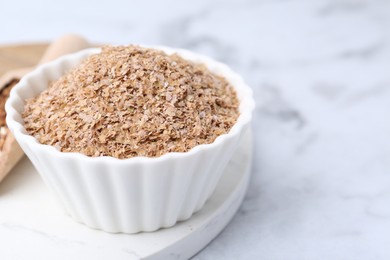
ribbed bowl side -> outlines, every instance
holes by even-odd
[[[73,160],[56,156],[43,150],[36,152],[32,155],[30,149],[23,143],[23,148],[31,159],[38,171],[51,189],[58,197],[72,218],[89,226],[111,232],[119,232],[134,233],[142,231],[154,231],[160,228],[173,226],[177,221],[188,219],[192,214],[203,206],[208,196],[205,192],[214,190],[224,168],[229,160],[229,156],[234,150],[236,140],[232,140],[207,153],[200,153],[194,157],[190,157],[175,161],[164,161],[152,164],[144,164],[122,165],[113,166],[105,163],[91,163],[80,160]],[[223,152],[227,158],[220,158]]]
[[[114,232],[136,233],[137,232],[142,231],[143,219],[141,212],[142,203],[141,198],[143,190],[141,183],[142,183],[142,170],[139,164],[132,167],[121,166],[115,167],[111,167],[107,166],[107,174],[109,177],[109,184],[111,188],[111,195],[115,201],[115,217],[111,220],[116,223],[117,227]]]

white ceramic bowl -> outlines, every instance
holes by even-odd
[[[214,190],[226,166],[242,137],[250,126],[251,116],[254,106],[251,89],[243,82],[242,78],[226,66],[209,58],[185,50],[156,47],[169,54],[176,52],[185,59],[204,64],[213,72],[223,76],[235,87],[240,103],[240,115],[236,123],[228,133],[220,136],[212,143],[197,146],[185,153],[169,153],[156,158],[136,157],[122,160],[111,157],[88,157],[79,153],[67,153],[61,152],[52,146],[40,144],[35,138],[26,132],[21,114],[24,108],[26,99],[36,96],[47,88],[49,82],[57,79],[67,71],[78,64],[89,55],[100,52],[100,49],[89,49],[73,54],[64,56],[52,62],[43,65],[27,75],[14,87],[6,104],[7,124],[22,148],[46,183],[57,196],[72,218],[89,226],[109,232],[135,233],[142,231],[154,231],[160,228],[173,226],[176,222],[190,218],[192,214],[201,209]]]

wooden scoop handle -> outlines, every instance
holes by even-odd
[[[82,37],[74,34],[67,34],[57,39],[49,45],[38,64],[39,65],[53,60],[63,55],[78,51],[90,47],[89,43]],[[0,79],[0,90],[5,87],[13,80],[18,80],[33,69],[33,67],[29,67],[27,68],[22,68],[10,71],[4,74]]]
[[[82,37],[74,34],[68,34],[59,38],[50,44],[46,51],[39,62],[38,65],[49,62],[63,55],[75,52],[86,48],[90,46],[89,45],[87,41]]]

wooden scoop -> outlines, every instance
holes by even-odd
[[[34,67],[29,67],[10,71],[5,74],[0,79],[0,104],[0,181],[3,179],[23,156],[23,152],[17,143],[15,139],[9,130],[5,125],[4,97],[7,96],[12,87],[17,84],[20,79],[27,73],[34,69]],[[88,42],[83,38],[79,36],[70,34],[62,37],[51,43],[42,57],[38,65],[51,61],[63,55],[78,51],[83,49],[89,47]]]

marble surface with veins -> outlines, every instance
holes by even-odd
[[[229,65],[243,76],[254,91],[257,107],[254,115],[255,151],[251,184],[243,204],[231,223],[210,245],[197,255],[193,259],[288,259],[293,260],[320,259],[390,259],[389,242],[390,238],[390,122],[387,117],[390,111],[390,0],[296,0],[162,1],[126,1],[122,0],[100,1],[25,1],[0,1],[1,14],[0,19],[0,44],[49,40],[67,32],[79,33],[96,42],[161,44],[188,49],[209,55]]]

